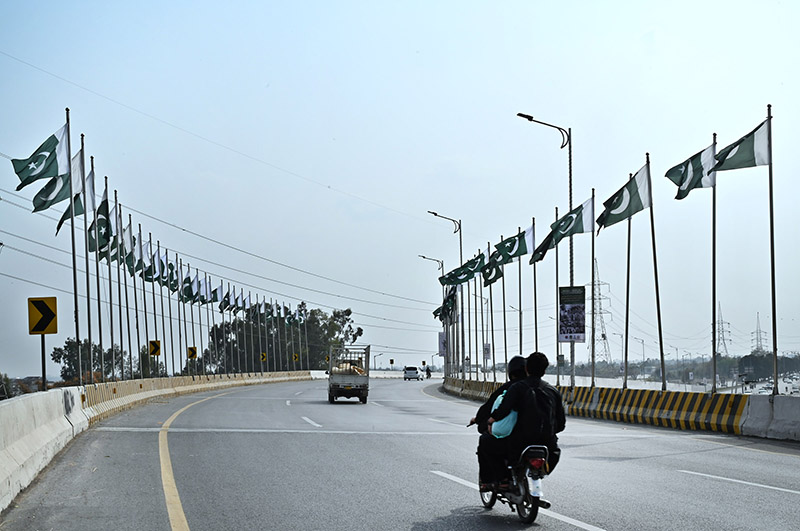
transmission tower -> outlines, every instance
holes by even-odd
[[[757,328],[756,332],[751,333],[752,338],[751,341],[752,350],[758,353],[763,353],[763,342],[766,338],[766,332],[762,331],[760,327],[760,315],[761,314],[757,313]]]
[[[600,282],[599,270],[597,263],[597,259],[594,260],[594,276],[595,280],[593,289],[595,304],[595,317],[599,323],[599,338],[595,337],[595,344],[596,356],[598,356],[599,360],[603,360],[610,364],[611,362],[611,356],[603,314],[611,312],[603,310],[603,299],[608,300],[608,298],[602,294],[602,287],[605,286],[608,290],[608,283]],[[598,338],[602,349],[597,349]]]
[[[730,323],[723,320],[722,316],[721,303],[718,303],[718,312],[719,318],[716,325],[717,327],[717,332],[716,336],[717,338],[716,353],[721,354],[728,356],[727,344],[730,340],[726,338],[726,329],[728,334],[730,334]]]

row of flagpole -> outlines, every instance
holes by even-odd
[[[654,285],[662,390],[666,390],[666,372],[657,261],[656,241],[649,152],[645,164],[625,185],[602,204],[605,208],[596,221],[598,228],[594,231],[595,191],[593,187],[591,199],[559,218],[558,207],[550,232],[534,250],[535,217],[529,228],[510,238],[503,239],[492,248],[490,243],[474,257],[439,278],[441,286],[449,286],[442,305],[433,312],[443,323],[445,365],[448,376],[464,375],[465,368],[475,361],[476,378],[479,364],[471,355],[471,338],[469,281],[473,281],[476,296],[478,275],[483,278],[480,297],[483,302],[483,287],[489,287],[490,344],[483,343],[484,365],[490,357],[493,368],[497,364],[492,285],[496,280],[501,279],[504,350],[503,362],[508,362],[505,279],[504,274],[505,265],[519,260],[519,354],[523,355],[522,316],[522,256],[531,253],[533,280],[535,350],[539,350],[538,325],[537,262],[542,260],[547,250],[555,248],[555,263],[556,307],[562,311],[558,274],[558,242],[565,237],[588,232],[592,234],[591,259],[591,349],[591,385],[595,386],[595,333],[596,329],[595,272],[595,239],[600,229],[624,220],[628,221],[623,376],[623,388],[627,388],[628,372],[630,297],[631,222],[634,214],[646,208],[650,209],[651,243],[654,272]],[[693,188],[712,188],[712,252],[711,299],[712,393],[716,392],[717,341],[716,336],[716,172],[765,165],[769,166],[769,207],[771,264],[770,271],[771,290],[774,382],[778,380],[777,317],[775,274],[775,266],[771,108],[768,104],[766,119],[756,129],[716,154],[716,133],[712,145],[667,171],[665,175],[679,187],[676,199],[684,199]],[[458,315],[459,302],[464,312],[461,286],[464,282],[468,285],[466,326],[463,315]],[[574,345],[575,339],[561,339],[565,334],[559,329],[560,321],[556,318],[556,347],[560,352],[560,344],[568,342]],[[476,306],[475,323],[475,357],[479,356],[477,314]],[[572,353],[570,387],[575,387],[574,347]],[[560,363],[557,363],[557,378],[560,385]],[[480,330],[483,338],[486,334],[483,325]],[[774,385],[772,393],[777,393],[778,386]],[[463,340],[465,327],[468,340]]]
[[[117,368],[125,380],[124,329],[127,329],[129,377],[134,377],[133,338],[131,327],[128,276],[132,279],[135,336],[139,376],[144,379],[145,361],[151,377],[163,375],[161,363],[156,361],[155,375],[150,354],[154,351],[160,356],[161,337],[166,339],[167,329],[163,287],[166,283],[172,375],[184,372],[183,345],[185,341],[187,358],[185,368],[190,374],[199,372],[196,363],[189,365],[189,359],[195,357],[197,344],[194,304],[198,303],[197,313],[202,364],[199,370],[204,374],[210,361],[216,372],[264,372],[265,361],[267,370],[289,370],[291,353],[291,371],[303,367],[303,336],[300,325],[305,325],[305,367],[310,368],[306,309],[299,305],[292,316],[291,307],[257,294],[253,305],[251,291],[245,296],[243,288],[230,287],[222,296],[222,281],[217,289],[212,289],[209,275],[196,268],[194,278],[187,262],[185,277],[183,260],[175,252],[175,262],[170,261],[168,250],[156,241],[155,254],[151,233],[145,248],[141,228],[138,224],[138,238],[133,235],[131,214],[124,230],[122,207],[114,190],[114,208],[109,211],[107,176],[100,205],[95,204],[94,181],[94,157],[90,158],[91,170],[86,175],[84,134],[78,154],[72,156],[69,109],[66,109],[66,125],[46,140],[29,159],[11,159],[20,181],[17,191],[37,180],[48,178],[48,182],[34,198],[34,212],[47,209],[69,197],[69,206],[57,224],[56,235],[65,221],[70,220],[75,338],[77,347],[79,383],[84,383],[78,287],[75,217],[83,214],[87,304],[86,309],[89,379],[94,382],[94,367],[90,254],[94,251],[95,265],[98,334],[102,380],[106,378],[100,260],[107,261],[109,335],[111,342],[111,378],[117,380]],[[117,300],[120,361],[118,366],[115,341],[112,260],[117,262]],[[235,327],[236,361],[234,365],[233,342],[219,336],[221,330],[226,334],[225,311],[229,313],[228,328]],[[139,303],[141,299],[147,353],[142,351]],[[206,326],[211,345],[203,346],[203,304],[206,308]],[[217,328],[210,304],[218,302],[221,322]],[[161,333],[159,330],[155,283],[158,283],[161,314]],[[175,328],[178,336],[179,370],[175,363]],[[220,364],[219,344],[226,349],[230,344],[231,352],[223,352]],[[244,344],[244,365],[241,360],[240,335]],[[152,313],[153,335],[149,330],[148,316]],[[137,270],[142,280],[141,290],[137,289]],[[148,295],[152,295],[152,312],[148,312]],[[177,317],[172,319],[173,302],[177,308]],[[256,368],[256,352],[260,353],[260,366]],[[123,321],[123,284],[126,317]],[[234,319],[241,310],[246,319]],[[167,372],[167,359],[164,355],[163,372]],[[191,346],[189,339],[188,321],[191,321]],[[254,325],[258,330],[258,345],[254,336]],[[298,348],[294,347],[296,323]],[[128,275],[120,273],[124,264]],[[147,281],[153,287],[147,294]],[[281,322],[287,330],[281,335]],[[90,213],[95,220],[88,225]],[[177,300],[173,300],[171,293],[177,293]],[[190,303],[187,319],[186,301]],[[247,324],[250,336],[248,349]]]

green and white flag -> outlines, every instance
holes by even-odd
[[[605,209],[597,219],[598,229],[610,226],[620,221],[627,219],[643,209],[650,207],[651,203],[649,165],[645,165],[618,191],[603,203]]]
[[[713,152],[714,147],[713,145],[694,155],[684,162],[675,166],[666,172],[665,176],[678,186],[678,191],[675,199],[679,200],[685,198],[692,189],[699,188],[709,188],[715,186],[715,175],[711,170],[715,163]]]
[[[231,307],[231,296],[229,290],[222,298],[218,307],[219,311],[222,312]],[[221,285],[220,288],[221,290]]]
[[[461,266],[440,277],[439,280],[442,285],[457,285],[469,281],[480,271],[484,264],[484,254],[482,253],[471,259]]]
[[[89,252],[99,251],[101,257],[107,257],[110,245],[114,238],[113,229],[109,217],[110,215],[107,194],[107,189],[105,189],[94,220],[88,229],[88,236]],[[97,236],[95,233],[95,225],[97,228]]]
[[[770,164],[769,127],[769,118],[751,132],[719,152],[715,157],[718,162],[709,172],[737,169]]]
[[[551,225],[551,231],[534,251],[531,259],[529,263],[532,264],[542,260],[549,249],[553,249],[564,238],[576,234],[593,232],[594,208],[593,199],[591,198],[571,211]]]
[[[14,170],[21,182],[16,188],[17,192],[24,187],[40,179],[51,179],[60,175],[64,175],[69,173],[66,135],[67,129],[66,123],[62,128],[52,135],[27,159],[11,159]]]
[[[483,266],[480,271],[484,281],[484,286],[487,287],[503,277],[503,270],[502,266],[504,262],[501,261],[503,258],[500,252],[496,250],[490,256],[488,261]]]
[[[528,248],[526,240],[526,232],[522,231],[515,236],[506,239],[495,245],[495,248],[499,254],[497,262],[500,266],[510,262],[515,258],[522,256],[528,253]]]

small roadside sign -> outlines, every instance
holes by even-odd
[[[152,356],[159,356],[160,354],[160,348],[161,344],[160,340],[150,340],[149,343],[149,355]]]
[[[57,334],[57,297],[40,297],[38,298],[28,298],[29,334],[32,335]]]
[[[195,346],[189,346],[187,350],[187,357],[190,359],[196,359],[197,355],[197,347]]]

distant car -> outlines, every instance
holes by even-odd
[[[423,380],[424,377],[417,367],[413,366],[405,366],[404,369],[404,381],[409,380]]]

